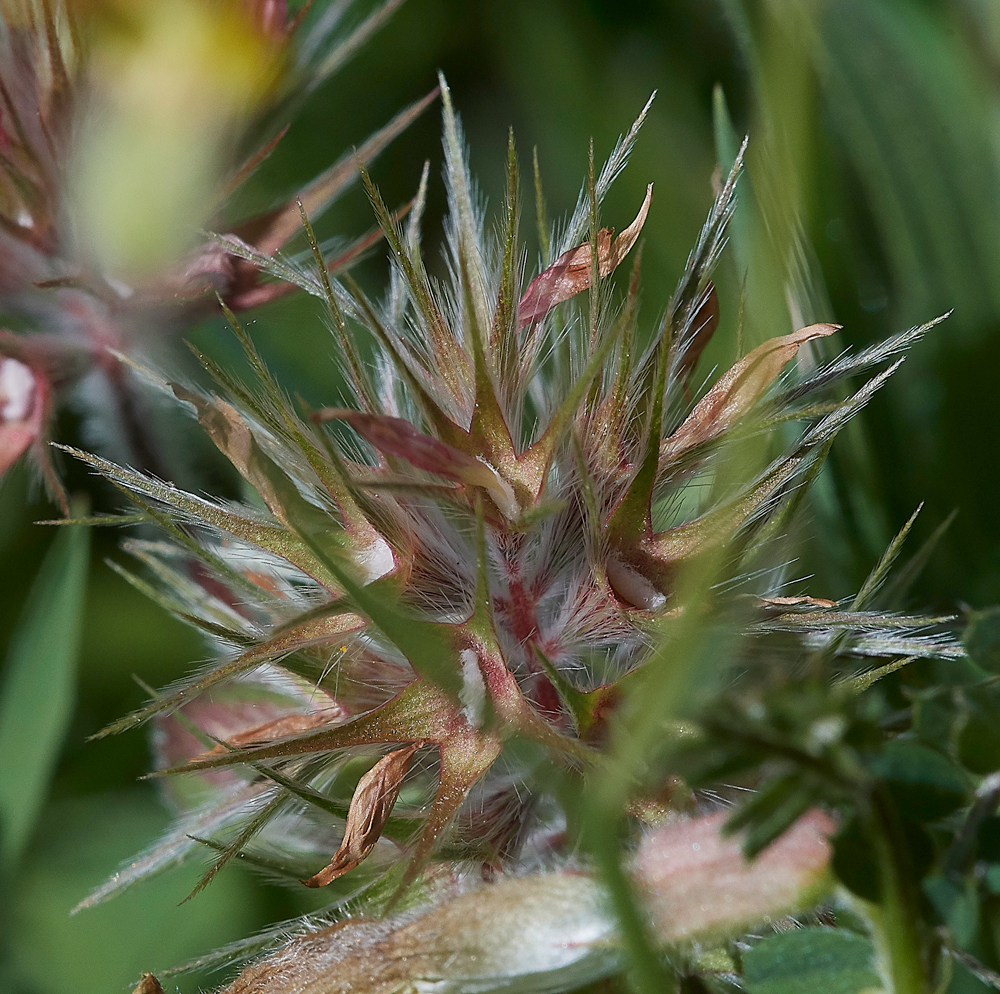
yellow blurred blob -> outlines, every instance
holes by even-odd
[[[242,127],[273,85],[280,66],[281,49],[255,29],[242,3],[214,0],[117,0],[111,3],[81,4],[90,8],[89,98],[74,158],[71,215],[79,254],[108,275],[127,282],[153,274],[189,247],[212,210],[222,170],[229,164]]]

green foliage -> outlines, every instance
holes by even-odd
[[[833,839],[832,869],[847,892],[858,897],[897,990],[908,976],[924,987],[947,982],[956,961],[980,977],[988,977],[998,954],[988,927],[994,903],[991,870],[996,854],[996,809],[1000,793],[996,778],[1000,689],[992,675],[964,659],[948,666],[924,660],[885,676],[860,694],[841,684],[841,693],[830,692],[820,674],[780,684],[765,672],[710,700],[698,722],[703,734],[680,754],[691,783],[704,786],[753,778],[757,791],[730,817],[729,829],[743,831],[744,848],[753,854],[782,832],[805,808],[821,802],[840,812],[840,827]],[[990,659],[989,629],[971,624],[966,635],[980,659]],[[768,941],[780,946],[787,936]]]
[[[874,968],[874,951],[870,941],[865,937],[844,929],[818,928],[801,928],[762,939],[743,955],[743,977],[746,990],[751,994],[855,994],[881,985]]]
[[[89,530],[76,524],[57,534],[32,585],[9,647],[0,694],[0,812],[0,864],[7,874],[14,869],[39,817],[73,712],[89,559]]]
[[[963,639],[966,650],[971,660],[986,673],[995,674],[1000,673],[1000,608],[994,607],[979,611],[969,611],[967,618],[967,627]]]

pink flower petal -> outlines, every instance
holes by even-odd
[[[720,831],[730,813],[725,811],[672,824],[655,830],[644,838],[635,861],[635,878],[646,893],[659,936],[669,942],[737,928],[800,910],[817,902],[828,878],[827,869],[832,850],[827,838],[837,829],[832,819],[821,810],[812,809],[752,861],[744,860],[739,837],[724,838]]]

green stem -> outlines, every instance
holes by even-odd
[[[585,816],[585,838],[608,892],[612,908],[618,920],[622,938],[629,957],[631,986],[639,994],[668,994],[676,988],[670,968],[660,958],[647,920],[641,910],[633,885],[621,864],[621,841],[618,836],[618,822],[615,805],[605,805],[593,804]]]
[[[866,909],[873,926],[873,934],[890,994],[929,994],[930,989],[919,925],[919,906],[912,875],[909,871],[906,846],[892,801],[877,787],[867,799],[865,817],[879,868],[880,902]]]

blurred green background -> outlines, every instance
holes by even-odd
[[[551,216],[570,211],[585,172],[589,138],[602,160],[654,89],[659,92],[631,163],[605,203],[603,221],[620,229],[633,218],[648,181],[655,182],[654,205],[645,229],[643,313],[650,326],[663,310],[713,197],[713,91],[720,83],[736,130],[752,134],[743,217],[754,253],[743,272],[727,257],[718,277],[726,317],[702,365],[705,374],[737,357],[736,314],[745,277],[747,334],[761,338],[786,332],[790,298],[807,319],[831,317],[845,326],[838,347],[858,347],[954,308],[953,316],[924,340],[838,448],[803,522],[796,576],[811,576],[810,593],[837,598],[854,590],[889,538],[921,500],[927,503],[915,530],[914,549],[957,507],[959,513],[912,594],[916,604],[945,609],[1000,601],[1000,520],[994,510],[1000,437],[996,384],[1000,358],[1000,6],[993,0],[787,0],[741,4],[733,0],[409,0],[340,75],[312,95],[243,198],[245,206],[264,205],[288,193],[434,85],[438,67],[446,73],[472,145],[472,166],[491,205],[500,203],[507,127],[514,126],[525,178],[536,145]],[[117,553],[118,534],[94,533],[75,694],[47,801],[16,871],[8,867],[0,886],[0,989],[35,994],[123,990],[144,969],[160,969],[306,909],[315,898],[264,886],[237,865],[193,901],[178,908],[201,868],[170,872],[106,905],[70,918],[67,911],[165,826],[169,817],[150,784],[136,784],[150,763],[143,732],[86,745],[85,738],[144,699],[131,674],[159,687],[182,674],[208,651],[195,634],[140,597],[102,563]],[[258,312],[249,328],[283,384],[315,403],[329,402],[335,381],[331,342],[309,299],[294,299]],[[27,473],[18,468],[0,486],[0,632],[7,643],[54,534],[31,523],[54,512],[31,494]],[[390,205],[412,197],[425,158],[433,168],[425,238],[431,252],[439,239],[443,198],[437,110],[433,108],[379,159],[372,172]],[[359,235],[373,224],[364,195],[355,189],[322,218],[320,234]],[[226,363],[238,361],[231,341],[219,323],[208,322],[191,337]],[[88,491],[98,509],[112,509],[115,497],[69,466],[70,489]],[[200,449],[190,462],[195,485],[228,486]],[[378,250],[359,275],[373,289],[384,281],[387,266]],[[529,243],[529,270],[536,261],[529,182],[521,224]],[[166,988],[195,992],[223,978],[198,976],[173,980]],[[80,438],[72,412],[59,425],[63,439]]]

